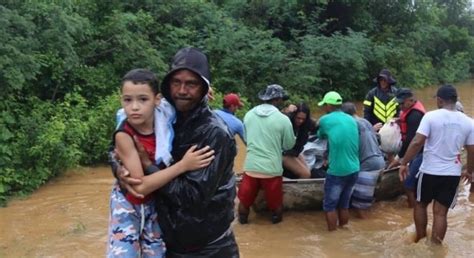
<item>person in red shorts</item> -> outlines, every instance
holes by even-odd
[[[288,97],[283,88],[279,85],[273,84],[260,92],[258,96],[264,103],[253,108],[245,115],[244,120],[245,135],[247,144],[247,153],[244,165],[244,175],[238,193],[238,197],[240,201],[238,210],[239,214],[239,221],[242,225],[248,222],[249,208],[254,202],[260,188],[263,188],[268,209],[272,212],[272,223],[279,223],[282,219],[282,202],[283,198],[282,185],[282,175],[283,171],[282,162],[282,151],[291,149],[295,143],[295,137],[290,119],[285,114],[281,113],[279,109]]]

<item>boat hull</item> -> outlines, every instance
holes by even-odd
[[[324,194],[324,178],[310,179],[288,179],[284,178],[283,183],[283,194],[284,192],[283,205],[285,210],[295,210],[299,211],[316,210],[322,210],[322,206]],[[403,186],[399,179],[398,172],[398,168],[382,171],[379,176],[377,186],[376,185],[374,196],[376,200],[386,200],[394,198],[402,194],[403,192]],[[266,210],[266,205],[262,191],[260,191],[253,206],[253,209],[258,212]],[[237,179],[237,185],[239,185],[241,180]]]

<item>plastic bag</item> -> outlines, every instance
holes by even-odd
[[[323,165],[324,159],[324,155],[327,150],[327,140],[325,140],[317,138],[309,139],[307,143],[304,146],[302,153],[305,162],[310,170],[314,168],[318,169],[322,167]]]
[[[400,151],[402,144],[402,140],[401,131],[399,126],[396,122],[395,120],[391,120],[383,125],[383,126],[379,131],[380,138],[381,142],[381,148],[383,152],[387,153],[396,154]]]

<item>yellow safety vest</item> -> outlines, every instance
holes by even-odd
[[[373,109],[373,113],[378,119],[384,123],[388,121],[396,115],[398,103],[396,102],[396,98],[392,98],[388,103],[384,104],[380,99],[375,96],[373,98],[374,102]],[[366,100],[362,103],[367,106],[372,106],[372,102],[367,100]]]

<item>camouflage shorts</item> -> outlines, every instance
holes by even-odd
[[[162,233],[158,223],[157,216],[153,199],[143,204],[135,205],[128,201],[117,183],[115,183],[110,196],[110,210],[109,221],[108,238],[107,257],[164,257],[166,250],[165,245],[161,237]]]

